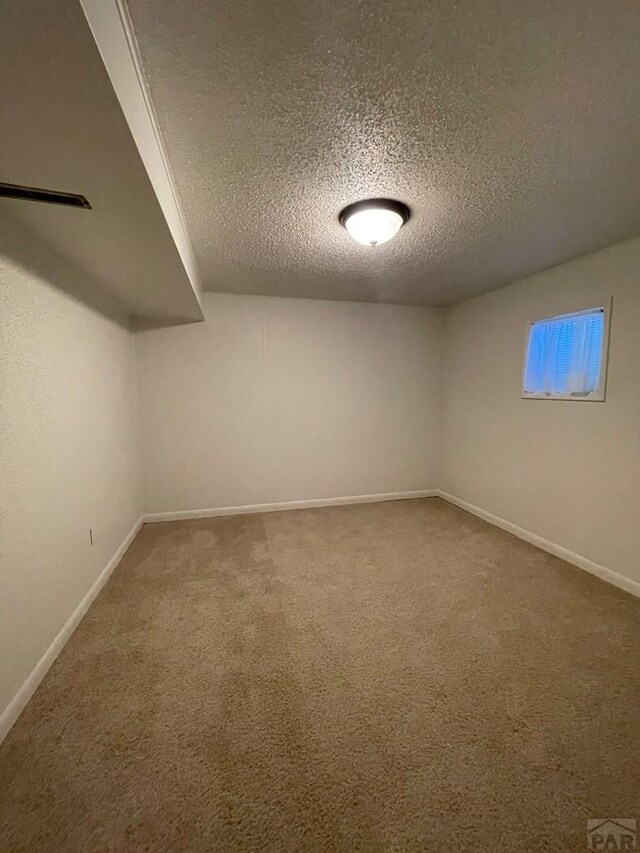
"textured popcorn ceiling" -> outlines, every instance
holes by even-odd
[[[635,0],[540,0],[536,2],[424,0],[297,0],[188,0],[159,4],[150,0],[128,0],[141,54],[205,287],[210,290],[423,304],[449,304],[640,232],[640,4]],[[337,222],[338,211],[350,201],[380,195],[402,199],[413,209],[412,219],[391,243],[372,249],[357,245]]]

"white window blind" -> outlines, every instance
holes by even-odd
[[[575,397],[587,398],[598,390],[602,372],[605,308],[596,308],[588,311],[555,317],[536,322],[531,325],[525,370],[523,391],[525,395]]]

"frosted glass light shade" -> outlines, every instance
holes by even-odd
[[[362,245],[375,246],[386,242],[393,238],[407,220],[409,215],[408,209],[402,203],[384,199],[359,202],[351,205],[342,212],[340,220],[352,238]]]

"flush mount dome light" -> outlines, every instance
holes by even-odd
[[[341,212],[339,220],[354,240],[364,245],[375,246],[386,242],[392,238],[408,220],[410,215],[409,208],[403,203],[395,200],[381,198],[360,201],[348,206]]]

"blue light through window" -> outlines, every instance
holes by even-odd
[[[524,394],[563,395],[587,397],[598,389],[602,365],[604,325],[604,309],[598,308],[589,311],[538,321],[531,325],[524,382]]]

